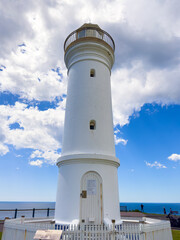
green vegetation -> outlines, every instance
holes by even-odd
[[[2,236],[2,232],[0,232],[0,240],[1,240]]]
[[[129,210],[129,212],[142,212],[140,210],[136,209],[134,210]]]
[[[172,232],[173,240],[179,240],[180,238],[180,230],[172,230]]]
[[[163,214],[152,213],[144,213],[147,214],[157,216],[167,216]]]

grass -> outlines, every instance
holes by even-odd
[[[1,240],[2,236],[2,232],[0,232],[0,240]]]
[[[173,240],[179,240],[180,238],[180,230],[172,230],[172,232]]]

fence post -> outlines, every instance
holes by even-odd
[[[115,240],[115,221],[116,220],[112,219],[112,240]]]
[[[15,213],[14,218],[17,218],[17,211],[19,210],[15,209]]]
[[[47,210],[47,217],[49,217],[49,207]]]
[[[33,217],[34,219],[35,215],[35,208],[33,208],[32,218]]]

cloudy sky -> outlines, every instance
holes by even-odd
[[[63,43],[68,34],[86,22],[96,23],[103,29],[110,33],[116,43],[115,62],[112,71],[111,79],[115,140],[117,157],[121,160],[121,165],[118,171],[119,177],[119,193],[121,202],[180,202],[179,180],[180,172],[180,17],[179,13],[180,5],[180,0],[98,0],[75,0],[0,0],[0,158],[0,178],[1,186],[0,201],[55,201],[58,170],[55,163],[61,152],[62,137],[66,99],[67,79],[67,73],[63,58]]]

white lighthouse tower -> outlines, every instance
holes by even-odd
[[[68,82],[67,99],[63,140],[62,155],[58,160],[59,174],[56,204],[55,217],[56,223],[61,224],[79,223],[83,222],[87,224],[95,224],[110,223],[113,219],[117,224],[121,222],[119,205],[118,184],[117,169],[120,165],[118,160],[115,155],[115,151],[112,114],[111,91],[110,79],[111,71],[114,61],[114,54],[115,46],[112,37],[97,25],[91,24],[85,24],[69,35],[64,43],[65,61],[68,71]]]

